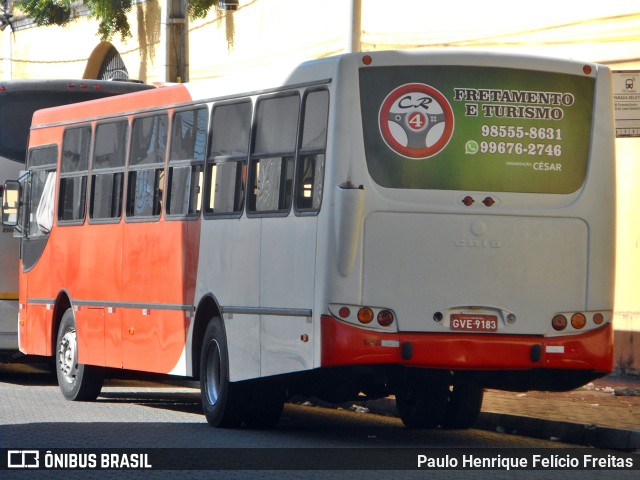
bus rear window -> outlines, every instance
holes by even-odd
[[[360,72],[360,94],[367,167],[373,179],[382,187],[396,188],[568,194],[580,189],[586,176],[593,109],[595,78],[586,76],[541,71],[483,67],[433,66],[429,67],[362,68]]]

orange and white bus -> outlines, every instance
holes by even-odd
[[[122,82],[87,80],[11,80],[0,82],[0,184],[10,179],[18,178],[20,171],[25,170],[25,160],[32,115],[37,110],[55,106],[100,98],[152,88],[152,86],[131,82]],[[12,235],[12,229],[4,228],[0,236],[0,358],[12,358],[18,355],[18,272],[16,268],[19,256],[19,240]]]
[[[107,367],[199,378],[205,417],[215,427],[275,425],[287,395],[298,391],[334,401],[395,395],[401,419],[410,427],[470,427],[479,413],[484,388],[567,390],[611,371],[614,250],[614,143],[609,69],[597,64],[495,54],[378,52],[346,55],[310,62],[276,75],[186,84],[36,112],[31,129],[27,181],[5,185],[9,192],[21,191],[22,204],[16,217],[23,231],[20,294],[20,348],[25,353],[55,356],[62,394],[73,401],[97,398]]]

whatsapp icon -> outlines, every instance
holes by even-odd
[[[471,140],[466,143],[465,148],[465,153],[468,154],[476,154],[479,150],[479,146],[477,142],[473,140]]]

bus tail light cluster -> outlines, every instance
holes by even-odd
[[[553,329],[557,332],[563,332],[570,326],[576,331],[593,328],[603,325],[605,322],[605,314],[601,312],[573,312],[571,313],[560,313],[555,315],[552,319],[551,324]]]
[[[331,314],[340,320],[364,327],[375,329],[383,329],[391,331],[397,331],[396,319],[396,315],[391,309],[379,307],[360,306],[350,305],[330,305],[329,308]]]

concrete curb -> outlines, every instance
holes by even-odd
[[[543,439],[599,448],[623,450],[640,450],[640,430],[629,430],[582,424],[530,417],[489,412],[482,412],[473,428],[507,434],[515,434],[534,438]],[[311,403],[320,407],[349,409],[361,412],[398,417],[394,398],[385,398],[361,402],[355,402],[339,404],[330,404],[313,397]]]
[[[607,449],[632,450],[640,450],[640,430],[635,431],[590,425],[521,416],[487,412],[482,412],[473,428],[475,428],[509,434],[516,434],[536,438]]]

